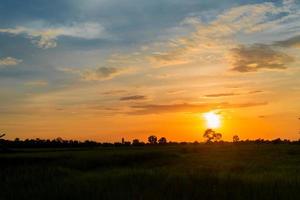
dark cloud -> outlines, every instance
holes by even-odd
[[[279,41],[274,43],[275,46],[286,47],[293,47],[300,48],[300,35],[298,36],[297,36],[290,38],[286,40]]]
[[[106,80],[111,79],[115,77],[123,74],[130,73],[131,70],[128,68],[124,68],[106,67],[99,67],[93,70],[88,70],[81,73],[81,75],[84,80]]]
[[[126,90],[112,90],[104,92],[101,94],[106,95],[115,95],[120,94],[126,92]]]
[[[132,101],[141,100],[145,100],[146,98],[146,96],[140,95],[135,95],[131,96],[127,96],[120,98],[120,101]]]
[[[233,96],[240,95],[236,93],[217,93],[215,94],[209,94],[204,96],[207,97],[220,97]]]
[[[136,109],[132,112],[128,114],[132,114],[142,115],[147,114],[156,114],[165,113],[180,112],[193,113],[202,112],[206,112],[213,109],[218,109],[239,108],[243,108],[257,106],[267,105],[269,103],[265,102],[254,102],[246,103],[232,104],[225,102],[223,103],[211,103],[191,104],[187,103],[179,104],[158,104],[140,105],[132,106],[133,109]]]
[[[101,77],[108,77],[112,75],[113,74],[115,74],[119,71],[115,68],[111,67],[101,67],[95,70],[95,72]]]
[[[248,94],[252,94],[261,93],[264,91],[260,90],[252,90],[254,91],[249,91]]]
[[[123,68],[107,67],[100,67],[92,69],[81,70],[70,68],[63,68],[59,70],[68,73],[76,74],[80,76],[82,80],[90,81],[105,80],[113,79],[115,77],[123,74],[130,73],[131,69],[127,68]]]
[[[264,91],[258,90],[255,90],[251,91],[243,93],[231,93],[233,92],[225,93],[221,93],[209,94],[205,95],[205,97],[209,97],[213,98],[218,97],[225,97],[234,96],[246,94],[252,94],[261,93]]]
[[[282,52],[274,50],[270,46],[262,44],[254,44],[256,45],[246,46],[242,45],[238,47],[231,50],[233,56],[232,65],[233,63],[233,68],[232,70],[240,72],[253,72],[257,71],[261,69],[287,69],[286,65],[292,62],[293,58],[290,56]]]

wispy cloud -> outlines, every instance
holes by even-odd
[[[300,48],[300,35],[293,37],[286,40],[279,41],[274,43],[273,45],[277,46],[286,47],[291,47]]]
[[[101,93],[104,95],[116,95],[121,94],[126,92],[126,90],[110,90],[105,92]]]
[[[234,48],[231,50],[232,54],[231,61],[233,66],[232,70],[240,72],[253,72],[257,71],[261,69],[286,69],[286,65],[292,62],[293,58],[290,56],[282,52],[273,49],[267,45],[259,44],[254,44],[256,45],[247,46],[241,45],[238,47]]]
[[[208,94],[204,96],[207,97],[222,97],[233,96],[240,95],[236,93],[216,93],[214,94]]]
[[[121,96],[120,101],[134,101],[143,100],[147,99],[147,97],[143,95],[131,95],[133,96],[128,96],[122,97]]]
[[[24,84],[27,86],[38,87],[47,86],[49,84],[48,81],[42,80],[35,80],[33,81],[29,81]]]
[[[3,58],[1,59],[0,57],[0,67],[2,66],[6,67],[4,66],[14,66],[19,64],[23,62],[22,61],[21,59],[17,59],[12,57],[5,57],[7,58]]]
[[[53,48],[57,46],[57,41],[58,37],[63,36],[73,37],[85,39],[95,39],[107,37],[105,29],[101,24],[97,23],[92,23],[74,23],[68,26],[47,26],[43,24],[36,27],[28,27],[20,26],[13,28],[1,28],[0,33],[5,33],[13,35],[24,35],[32,41],[32,43],[36,44],[38,47],[46,49],[49,48]]]
[[[220,93],[216,93],[204,95],[206,97],[211,98],[226,97],[237,96],[241,95],[245,95],[254,94],[261,93],[264,91],[258,90],[253,90],[253,91],[234,93],[235,92]]]
[[[185,19],[184,21],[188,20],[196,27],[196,31],[192,32],[190,35],[171,40],[163,45],[162,49],[166,49],[163,51],[156,51],[150,56],[150,60],[160,66],[165,66],[183,64],[196,61],[207,62],[224,62],[227,56],[226,55],[231,49],[242,43],[237,38],[242,35],[249,38],[250,35],[261,34],[265,32],[271,32],[273,29],[280,33],[284,33],[289,26],[296,27],[294,26],[300,19],[300,11],[294,1],[283,1],[281,4],[277,4],[269,2],[256,4],[245,5],[236,7],[226,10],[221,14],[216,16],[212,21],[202,20],[202,16]],[[255,40],[255,35],[251,40]]]
[[[81,80],[88,81],[94,81],[109,80],[121,75],[128,74],[134,71],[132,68],[126,67],[121,68],[111,67],[99,67],[95,68],[85,69],[79,70],[81,69],[66,68],[58,69],[67,73],[70,73],[78,75],[81,79]]]
[[[248,94],[253,94],[262,93],[264,91],[260,90],[252,90],[254,91],[249,91]]]
[[[206,103],[192,104],[188,103],[178,104],[157,104],[141,105],[133,106],[131,107],[135,110],[128,114],[135,114],[139,115],[152,114],[168,113],[177,112],[194,113],[198,113],[206,112],[213,109],[220,109],[239,108],[243,108],[257,106],[261,106],[269,104],[266,102],[258,102],[242,103],[232,104],[225,102],[223,103]]]

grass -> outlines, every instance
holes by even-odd
[[[216,145],[201,145],[155,146],[107,148],[81,149],[75,151],[71,149],[67,150],[43,151],[37,150],[0,154],[0,200],[42,199],[44,200],[53,199],[146,199],[231,199],[273,199],[300,199],[300,146],[284,144],[280,145],[264,144],[257,145],[253,144],[236,145],[232,144]]]

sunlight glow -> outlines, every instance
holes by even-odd
[[[206,112],[208,113],[204,113],[204,117],[206,121],[207,127],[208,128],[216,128],[220,127],[220,116],[217,114],[213,112]]]

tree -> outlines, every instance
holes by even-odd
[[[132,142],[132,145],[136,146],[140,144],[139,140],[138,139],[134,139]]]
[[[214,140],[216,141],[220,141],[222,138],[222,134],[220,133],[215,133],[215,137]]]
[[[206,138],[206,139],[208,143],[212,141],[214,139],[214,135],[215,133],[212,129],[208,129],[206,130],[205,131],[203,137]]]
[[[208,144],[209,143],[210,143],[214,141],[218,141],[221,140],[222,136],[222,134],[221,133],[217,133],[212,129],[208,129],[206,130],[205,131],[203,137],[206,138]]]
[[[166,144],[167,143],[167,139],[165,137],[161,137],[158,141],[159,144]]]
[[[1,141],[2,139],[1,138],[5,136],[5,134],[1,134],[0,137],[0,150],[4,150],[4,148],[1,143],[3,143]]]
[[[157,137],[153,135],[148,137],[148,142],[151,144],[156,144],[157,142]]]
[[[236,142],[234,143],[239,142],[240,139],[238,135],[234,135],[233,138],[233,142]]]
[[[59,143],[63,143],[65,141],[60,137],[58,137],[54,140]]]

